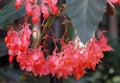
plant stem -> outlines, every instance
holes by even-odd
[[[50,17],[45,24],[44,27],[45,28],[47,29],[50,25],[51,27],[51,25],[55,19],[57,17],[53,15],[51,16]],[[41,41],[45,34],[43,29],[41,35],[39,42],[41,43]]]

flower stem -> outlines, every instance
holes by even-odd
[[[54,15],[50,16],[50,17],[47,21],[43,27],[46,29],[50,26],[51,26],[51,25],[55,19],[56,17],[57,16]],[[41,43],[41,41],[45,34],[43,29],[41,35],[39,42]]]

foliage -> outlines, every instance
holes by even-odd
[[[15,19],[16,21],[17,19],[22,17],[25,16],[25,11],[23,5],[20,9],[16,10],[14,7],[14,4],[15,0],[12,0],[10,3],[3,7],[0,11],[0,29],[3,29],[4,26],[9,25],[15,23]]]
[[[85,43],[93,36],[94,32],[94,30],[96,30],[100,21],[102,20],[102,17],[106,7],[106,0],[67,0],[67,12],[70,17],[72,21],[74,26],[75,26],[77,30],[76,30],[79,37],[80,37],[81,41]]]
[[[0,57],[7,55],[7,51],[8,51],[6,47],[3,39],[0,39],[0,48],[3,48],[1,49],[0,50]]]

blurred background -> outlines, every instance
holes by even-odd
[[[105,30],[107,30],[106,36],[108,37],[109,41],[109,46],[110,44],[113,48],[115,50],[111,52],[107,52],[103,53],[105,54],[104,60],[103,58],[102,61],[99,65],[98,64],[95,71],[87,70],[87,72],[80,80],[76,81],[72,76],[67,79],[62,79],[61,83],[120,83],[120,27],[120,8],[117,4],[115,7],[116,8],[116,12],[115,15],[112,16],[105,13],[103,17],[103,19],[100,23],[98,27],[98,29]],[[9,63],[8,60],[9,57],[7,52],[7,48],[5,47],[4,38],[6,36],[7,30],[0,30],[0,83],[50,83],[50,77],[48,76],[41,77],[39,76],[34,77],[32,73],[28,73],[24,71],[21,71],[19,67],[19,65],[14,59],[13,63]],[[7,5],[11,0],[1,0],[0,3],[0,9]]]

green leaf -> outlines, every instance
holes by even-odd
[[[5,56],[7,54],[9,53],[6,51],[8,51],[5,44],[4,39],[0,39],[0,57]]]
[[[1,79],[2,81],[9,81],[7,80],[12,81],[20,81],[21,75],[21,71],[17,70],[13,67],[12,68],[13,64],[10,65],[5,67],[1,67],[0,70],[0,79],[1,77],[0,83],[1,83]],[[19,82],[11,82],[12,83],[21,83]],[[8,83],[10,83],[8,82],[6,82]]]
[[[69,23],[68,26],[68,35],[70,40],[74,40],[76,36],[75,29],[71,23]],[[72,33],[72,34],[71,35],[71,33]]]
[[[83,43],[86,43],[92,36],[94,31],[98,26],[99,23],[102,19],[102,17],[106,7],[106,0],[66,0],[67,8],[67,10],[66,10],[69,16],[73,23],[74,27],[76,27],[77,31],[76,29],[78,35]]]
[[[23,6],[20,7],[22,8],[16,9],[14,8],[14,4],[15,0],[11,0],[13,1],[11,2],[0,10],[0,29],[3,29],[4,26],[14,23],[16,19],[21,18],[23,16],[25,16],[25,10]]]

